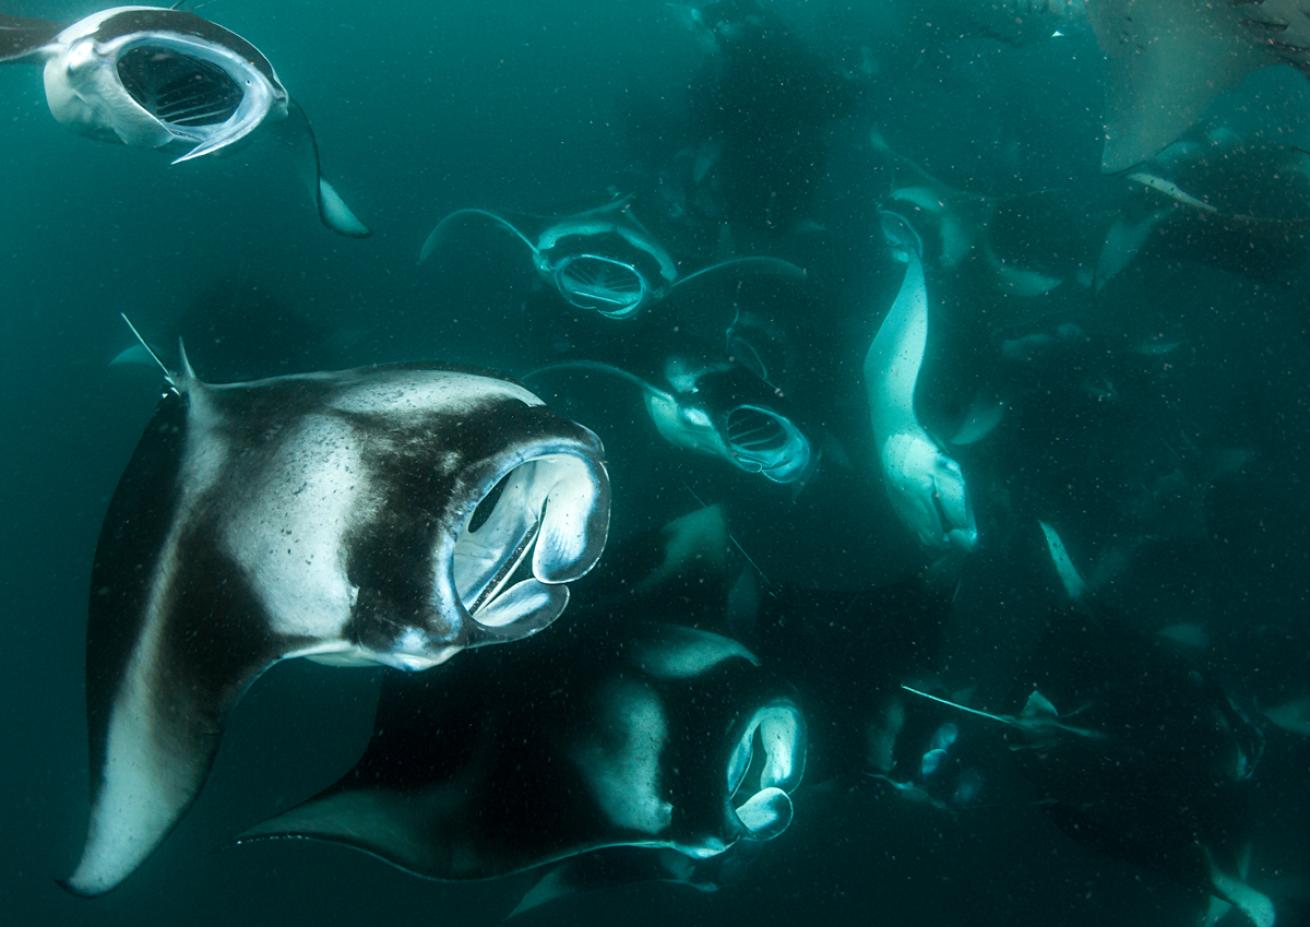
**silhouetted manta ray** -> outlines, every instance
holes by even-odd
[[[672,852],[691,861],[718,858],[740,841],[761,842],[780,836],[792,819],[791,793],[801,781],[805,765],[805,722],[784,685],[760,668],[756,656],[732,638],[683,626],[636,621],[631,597],[619,608],[594,610],[548,635],[456,664],[441,674],[387,675],[371,741],[355,768],[333,786],[293,810],[256,826],[242,839],[312,838],[359,849],[410,872],[438,880],[489,879],[605,848],[625,846]]]
[[[148,857],[192,802],[208,774],[227,712],[256,677],[279,660],[304,656],[335,665],[387,665],[409,671],[437,666],[465,648],[522,640],[552,623],[567,607],[568,583],[587,573],[602,553],[609,525],[609,486],[599,440],[590,431],[551,412],[536,396],[514,383],[474,372],[413,363],[218,385],[202,383],[183,359],[117,487],[102,529],[93,568],[87,643],[87,702],[92,778],[92,814],[84,854],[66,886],[88,896],[112,889]]]
[[[56,120],[76,132],[133,147],[160,148],[180,143],[191,146],[174,164],[222,151],[266,124],[277,127],[282,140],[290,147],[316,201],[321,221],[336,233],[356,238],[370,233],[321,174],[317,142],[307,117],[286,91],[268,59],[244,38],[189,11],[124,5],[97,12],[68,26],[0,14],[0,62],[28,59],[44,62],[44,87],[50,110]]]

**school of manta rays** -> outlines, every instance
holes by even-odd
[[[1273,926],[1283,902],[1263,881],[1254,792],[1263,766],[1310,735],[1306,629],[1291,624],[1263,675],[1223,669],[1221,633],[1196,603],[1137,593],[1165,564],[1198,563],[1212,609],[1242,601],[1244,578],[1214,566],[1218,520],[1231,527],[1269,451],[1215,423],[1182,423],[1166,398],[1128,413],[1121,393],[1154,391],[1197,345],[1190,331],[1149,322],[1108,332],[1083,318],[1162,264],[1206,266],[1237,279],[1272,281],[1303,261],[1310,229],[1310,159],[1303,150],[1207,116],[1213,100],[1263,68],[1310,70],[1310,5],[1302,0],[939,0],[885,4],[896,24],[846,50],[825,47],[784,1],[711,0],[666,6],[703,53],[706,85],[738,104],[715,108],[717,123],[626,190],[602,180],[592,206],[550,216],[482,202],[434,218],[414,272],[440,275],[470,242],[546,313],[575,318],[575,335],[511,377],[437,360],[206,383],[185,353],[127,318],[121,362],[161,369],[165,391],[119,482],[103,522],[91,576],[85,671],[92,802],[83,852],[62,885],[85,897],[115,889],[167,843],[206,783],[228,715],[254,680],[281,660],[384,668],[372,740],[334,786],[226,839],[240,844],[305,837],[355,848],[429,880],[474,880],[537,871],[517,913],[602,884],[656,880],[712,889],[786,834],[804,792],[838,781],[927,816],[965,814],[1010,774],[1070,838],[1195,893],[1198,918]],[[808,320],[759,307],[821,299],[805,254],[760,231],[788,227],[794,239],[825,234],[804,216],[824,160],[794,142],[908,55],[965,34],[1007,49],[1082,31],[1105,55],[1102,171],[1121,186],[1119,208],[1091,222],[1037,190],[1003,195],[957,187],[867,124],[860,152],[881,190],[860,207],[894,281],[881,305],[848,314],[836,338],[859,341],[850,416],[821,409]],[[41,66],[50,113],[63,127],[102,141],[166,151],[174,165],[276,140],[327,230],[356,239],[371,233],[331,182],[309,119],[253,42],[180,5],[108,8],[71,23],[0,15],[0,61]],[[894,583],[824,588],[770,576],[734,527],[736,497],[788,519],[851,485],[880,487],[886,531],[913,567]],[[1025,571],[1043,624],[1006,692],[945,668],[942,633],[986,569]],[[601,393],[623,407],[649,452],[716,470],[718,490],[651,532],[611,523],[612,496],[626,476],[605,457],[613,429],[583,399]],[[1105,495],[1071,488],[1070,455],[1109,474]],[[1062,445],[1061,421],[1106,421],[1092,441]],[[758,146],[762,123],[791,120],[774,148]],[[969,750],[1001,743],[1004,771]],[[1096,506],[1108,531],[1075,527]],[[766,108],[746,88],[775,79]],[[870,519],[839,503],[824,519]],[[1016,229],[1045,229],[1016,248]]]

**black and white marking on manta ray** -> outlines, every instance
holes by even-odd
[[[436,666],[465,648],[524,639],[552,623],[568,605],[568,583],[586,574],[602,554],[609,526],[609,487],[600,441],[590,431],[555,414],[527,389],[488,375],[433,366],[398,365],[216,385],[201,383],[185,363],[151,421],[116,490],[103,526],[93,569],[87,656],[87,697],[92,777],[92,811],[86,847],[67,887],[88,896],[112,889],[147,858],[193,801],[208,773],[227,712],[256,677],[277,661],[300,656],[342,665],[381,664],[414,671]]]
[[[265,125],[277,128],[281,141],[289,147],[317,205],[322,222],[334,232],[354,238],[371,234],[321,174],[318,146],[309,119],[290,96],[265,55],[239,35],[185,10],[123,5],[96,12],[68,26],[0,14],[0,62],[28,59],[44,62],[44,88],[51,113],[59,123],[81,134],[133,147],[160,148],[180,144],[192,146],[174,164],[223,151]]]

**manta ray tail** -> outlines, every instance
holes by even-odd
[[[176,378],[174,374],[164,363],[125,313],[120,313],[120,316],[140,346],[149,356],[162,372],[167,382],[172,386],[176,386]],[[126,351],[118,356],[122,357],[128,353]],[[113,363],[119,363],[118,357]]]
[[[26,18],[0,14],[0,62],[15,61],[39,54],[63,29],[63,25],[43,20]]]
[[[179,394],[187,392],[189,386],[198,381],[195,372],[190,362],[182,338],[178,340],[179,370],[175,371],[168,367],[125,313],[119,314],[138,343],[139,347],[160,370],[171,388]],[[131,350],[120,353],[111,363],[122,363],[128,361],[127,356]]]
[[[804,279],[806,274],[804,269],[786,260],[764,256],[752,256],[724,260],[694,272],[675,283],[674,288],[679,287],[712,273],[730,269],[741,269],[774,274],[795,279]]]
[[[1012,727],[1016,726],[1015,720],[1011,717],[993,714],[958,703],[946,699],[903,684],[901,689],[911,694],[956,710]]]
[[[314,198],[322,224],[337,234],[353,238],[363,238],[371,235],[371,230],[357,217],[330,183],[322,177],[320,152],[312,126],[303,110],[295,101],[290,100],[288,117],[279,127],[283,141],[291,149],[303,181]],[[208,152],[196,150],[178,160],[186,160]]]
[[[423,243],[418,261],[421,265],[428,260],[440,244],[442,233],[450,223],[465,217],[478,217],[488,219],[508,231],[525,244],[535,256],[538,252],[536,244],[514,225],[503,217],[491,211],[475,208],[467,208],[457,210],[444,217],[432,230]],[[607,210],[614,208],[611,203],[601,208]]]

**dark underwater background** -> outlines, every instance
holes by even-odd
[[[238,705],[209,783],[188,818],[135,876],[105,898],[80,900],[57,887],[76,862],[88,809],[83,683],[84,633],[91,556],[110,494],[160,394],[156,370],[107,363],[131,342],[120,312],[162,347],[180,334],[202,379],[221,381],[422,358],[524,372],[574,335],[569,313],[535,314],[531,272],[514,244],[478,229],[437,261],[416,265],[419,244],[440,216],[465,205],[557,215],[643,186],[692,121],[704,54],[661,0],[342,2],[216,0],[199,11],[257,43],[313,120],[329,178],[375,234],[364,242],[335,237],[319,226],[288,165],[256,143],[230,156],[169,167],[164,156],[76,139],[49,118],[36,70],[17,64],[0,69],[0,389],[4,468],[0,478],[0,590],[5,608],[0,713],[0,917],[7,924],[497,924],[533,878],[463,884],[425,882],[342,848],[302,843],[231,847],[234,833],[335,781],[368,738],[379,672],[281,664]],[[1182,252],[1150,261],[1104,295],[1088,330],[1098,346],[1164,333],[1184,345],[1163,359],[1094,348],[1070,361],[1032,367],[1025,415],[1003,423],[980,469],[1022,511],[964,570],[939,662],[973,687],[973,704],[1000,706],[1060,597],[1033,518],[1057,519],[1071,551],[1086,558],[1138,531],[1123,502],[1149,476],[1174,472],[1154,437],[1168,428],[1251,455],[1239,472],[1164,501],[1200,527],[1138,559],[1112,597],[1144,631],[1197,622],[1209,631],[1206,664],[1254,699],[1273,705],[1310,691],[1310,447],[1310,278],[1301,265],[1261,278],[1206,266]],[[1068,213],[1029,233],[1033,248],[1097,225],[1123,194],[1099,169],[1104,61],[1089,31],[1021,47],[973,36],[881,75],[848,98],[807,97],[815,118],[798,118],[795,95],[778,94],[777,126],[802,137],[795,156],[820,161],[784,221],[735,230],[737,250],[783,254],[808,270],[801,295],[782,288],[760,297],[804,322],[796,402],[842,442],[852,470],[798,496],[659,444],[634,393],[606,386],[563,405],[605,440],[615,489],[614,536],[650,529],[707,501],[731,500],[735,536],[770,580],[846,590],[887,583],[924,564],[887,504],[870,460],[859,363],[904,271],[888,254],[875,215],[887,185],[875,176],[870,129],[950,183],[986,192],[1053,191]],[[1198,923],[1199,895],[1184,886],[1072,840],[1050,822],[1001,759],[985,801],[949,814],[841,783],[808,783],[797,795],[796,823],[735,882],[711,893],[652,883],[568,898],[523,916],[520,923],[965,925],[1157,925]],[[1280,904],[1280,923],[1297,924],[1310,900],[1310,740],[1272,729],[1253,787],[1253,881]],[[1310,146],[1310,86],[1287,70],[1260,74],[1224,105],[1289,144]],[[71,20],[94,11],[86,3],[8,2],[5,13]],[[714,240],[688,234],[677,251],[696,267],[714,258]],[[930,370],[934,382],[972,376],[967,349]],[[735,89],[768,117],[768,82]],[[1087,401],[1083,380],[1113,381],[1110,400]],[[964,737],[986,742],[988,732],[961,722]],[[768,157],[752,177],[770,184]],[[704,312],[723,310],[710,290]]]

